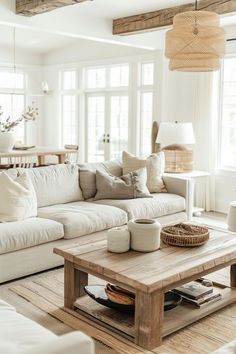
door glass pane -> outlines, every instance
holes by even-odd
[[[0,94],[0,104],[1,110],[3,114],[1,118],[4,122],[9,116],[11,121],[18,119],[23,112],[24,110],[24,95],[18,94],[20,95],[14,94]],[[13,129],[13,131],[16,141],[18,141],[24,143],[25,141],[25,126],[24,122],[21,122],[20,124]]]
[[[128,149],[128,118],[129,104],[129,100],[128,96],[111,96],[111,101],[110,106],[111,104],[110,119],[110,159],[117,159],[121,158],[122,151]]]
[[[76,96],[74,95],[63,95],[62,98],[62,115],[63,115],[62,119],[63,125],[62,129],[63,141],[63,145],[68,144],[75,144],[77,143],[76,124]]]
[[[123,65],[119,66],[115,66],[110,68],[110,86],[113,87],[127,87],[129,84],[129,65]]]
[[[97,162],[104,161],[105,157],[104,146],[104,142],[103,142],[105,130],[105,96],[89,96],[87,100],[87,111],[88,133],[87,139],[88,149],[88,162]]]
[[[152,92],[142,92],[140,95],[140,154],[143,158],[144,157],[148,156],[151,152],[151,133],[153,117],[152,118],[153,110],[153,96]]]

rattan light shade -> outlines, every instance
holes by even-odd
[[[220,66],[220,59],[225,55],[225,47],[226,41],[224,29],[220,27],[220,22],[219,17],[215,12],[201,11],[189,11],[175,15],[173,22],[173,28],[166,33],[166,41],[165,54],[170,60],[169,65],[169,69],[173,71],[194,71],[201,72],[218,70]]]

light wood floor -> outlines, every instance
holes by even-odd
[[[212,326],[208,327],[211,320],[199,322],[191,331],[185,330],[180,331],[166,339],[162,348],[164,348],[154,352],[157,353],[170,354],[183,353],[193,354],[208,353],[206,350],[213,338],[219,340],[219,347],[224,343],[233,339],[233,335],[229,333],[229,325],[235,332],[236,324],[236,304],[232,307],[221,310],[219,316],[212,318]],[[0,285],[0,298],[6,301],[16,307],[17,311],[37,322],[58,335],[70,332],[71,328],[54,318],[9,290],[9,288],[16,285],[39,276],[41,275],[36,275]],[[226,227],[225,219],[225,215],[215,215],[207,213],[203,215],[202,222],[207,223],[210,219],[210,224],[220,227]],[[222,270],[220,276],[224,283],[228,283],[228,279]],[[217,318],[220,323],[215,323]],[[204,348],[203,352],[200,348]]]

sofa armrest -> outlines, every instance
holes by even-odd
[[[26,351],[22,352],[22,354],[63,354],[67,353],[72,354],[95,354],[95,348],[93,340],[89,337],[81,332],[73,332],[56,338],[39,345],[32,347]]]
[[[163,175],[163,179],[168,193],[176,194],[181,196],[185,198],[186,202],[186,211],[188,220],[192,219],[193,210],[194,198],[194,180],[190,178],[177,177],[167,176]]]

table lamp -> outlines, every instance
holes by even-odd
[[[164,122],[160,124],[156,142],[161,145],[161,148],[165,154],[165,172],[180,173],[192,171],[193,167],[193,150],[188,146],[195,144],[195,140],[193,128],[192,123]]]

